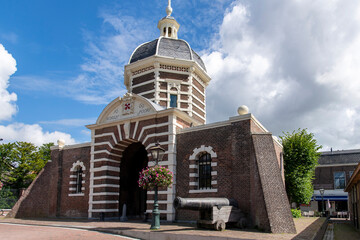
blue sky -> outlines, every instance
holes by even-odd
[[[340,149],[359,148],[360,106],[359,60],[360,44],[360,3],[332,0],[300,1],[274,0],[270,1],[224,0],[172,0],[173,15],[180,24],[179,38],[184,39],[202,56],[212,80],[207,91],[207,110],[208,122],[227,120],[231,116],[235,116],[237,107],[246,104],[257,119],[270,131],[278,136],[284,131],[291,131],[301,128],[308,128],[325,148]],[[8,141],[25,140],[38,144],[63,138],[69,143],[78,143],[90,141],[89,131],[83,125],[94,123],[106,104],[125,93],[123,82],[123,69],[134,49],[141,43],[153,40],[159,36],[156,22],[165,16],[166,0],[148,1],[97,0],[57,1],[33,0],[2,1],[0,11],[0,137]]]

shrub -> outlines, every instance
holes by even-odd
[[[167,168],[160,166],[156,165],[158,166],[148,167],[144,169],[140,172],[139,180],[138,181],[139,187],[141,187],[144,189],[151,189],[155,187],[155,186],[160,187],[170,187],[173,182],[173,173]]]
[[[301,210],[299,209],[291,209],[292,214],[293,218],[300,218],[301,216]]]

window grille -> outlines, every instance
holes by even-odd
[[[203,153],[199,158],[199,189],[211,189],[211,179],[212,181],[211,172],[211,155],[207,153]]]
[[[81,167],[78,167],[77,171],[76,172],[76,193],[82,193],[82,176],[83,172]]]

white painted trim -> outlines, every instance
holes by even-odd
[[[205,145],[202,145],[198,148],[193,149],[193,153],[189,158],[189,160],[196,160],[198,155],[199,154],[203,152],[206,152],[210,154],[212,159],[215,158],[217,158],[217,156],[216,152],[213,151],[213,147],[209,146],[205,147]]]
[[[94,183],[93,188],[108,187],[119,188],[121,187],[117,184],[103,184],[95,185]]]
[[[110,152],[106,149],[102,150],[99,150],[94,152],[94,154],[106,153],[106,154],[118,157],[122,157],[122,155],[120,155]],[[116,150],[120,151],[124,151],[122,150],[116,149]]]
[[[206,111],[195,103],[193,102],[192,104],[199,109],[199,110],[205,114],[206,112]]]
[[[195,164],[190,164],[189,167],[191,169],[196,169],[199,167]],[[211,166],[212,166],[212,165],[211,164]]]
[[[69,194],[67,195],[71,197],[78,196],[84,196],[84,193],[71,193],[73,194]]]
[[[192,87],[198,91],[201,95],[205,97],[205,94],[193,84],[192,83]],[[195,95],[194,93],[193,95]]]
[[[114,148],[113,144],[112,146],[110,142],[101,142],[99,143],[95,143],[92,145],[97,146],[107,145],[111,148]]]
[[[91,142],[87,142],[85,143],[70,145],[66,145],[61,149],[64,150],[65,150],[77,148],[87,147],[91,146]],[[59,146],[57,145],[56,146],[52,146],[51,145],[50,150],[58,150],[59,148]]]
[[[192,113],[196,115],[200,118],[204,120],[205,120],[205,116],[202,116],[196,112],[197,111],[192,110]]]
[[[170,203],[166,200],[158,200],[158,203],[161,204],[165,204]],[[154,200],[147,200],[146,203],[153,204],[154,202]]]
[[[115,160],[106,158],[101,158],[93,160],[94,164],[96,162],[106,161],[107,162],[119,163],[119,160]]]
[[[198,186],[198,182],[189,182],[189,185],[192,186]]]
[[[176,121],[175,126],[176,126],[180,128],[181,129],[185,128],[184,127],[178,123]]]
[[[95,135],[95,138],[98,138],[108,136],[112,136],[113,140],[117,145],[118,143],[118,142],[115,136],[114,132],[109,132],[111,133],[102,133],[104,134]]]
[[[211,166],[214,167],[218,166],[217,165],[217,162],[211,162]]]
[[[163,132],[161,133],[157,133],[149,134],[144,138],[143,142],[145,142],[149,139],[148,138],[152,137],[156,137],[168,135],[173,134],[170,132]],[[146,149],[148,149],[147,147]]]
[[[120,140],[121,142],[123,140],[120,127],[120,124],[118,124],[117,127]]]
[[[165,122],[167,123],[155,124],[149,125],[142,127],[141,131],[139,135],[138,139],[142,139],[141,138],[145,130],[158,127],[168,126],[169,124],[169,122]],[[144,140],[143,142],[145,142]]]
[[[217,171],[211,171],[211,176],[216,176],[217,175]]]
[[[204,104],[205,108],[206,107],[205,100],[204,101],[200,99],[195,95],[191,96],[201,103]]]
[[[117,192],[97,192],[99,193],[93,193],[89,195],[91,196],[117,196],[120,194]]]
[[[135,125],[132,138],[135,139],[135,137],[139,123],[139,122],[138,120],[135,124]]]
[[[90,180],[96,180],[107,179],[120,180],[120,177],[116,176],[112,176],[107,175],[103,176],[94,177]]]
[[[120,167],[104,166],[103,166],[96,168],[92,168],[92,171],[90,172],[108,171],[120,172]]]
[[[69,184],[77,184],[77,182],[75,181],[70,181]],[[86,183],[85,182],[85,180],[82,180],[82,184]]]
[[[198,177],[198,173],[189,173],[189,177]]]
[[[215,192],[219,191],[216,189],[199,189],[197,190],[189,190],[189,193],[204,193]]]
[[[165,210],[159,210],[160,213],[173,213],[171,211]],[[146,209],[146,213],[152,213],[153,210],[151,209],[147,210]]]
[[[105,204],[109,203],[110,204],[115,203],[119,203],[119,201],[117,200],[104,200],[100,201],[92,201],[92,204]]]
[[[95,212],[117,212],[120,210],[116,209],[93,209],[90,211],[94,213]]]
[[[166,191],[158,191],[158,194],[167,194],[170,192]],[[153,191],[147,191],[147,194],[155,194],[155,192]]]
[[[83,162],[79,160],[77,161],[72,164],[72,168],[69,170],[72,172],[76,172],[76,167],[79,166],[81,167],[84,172],[86,169],[86,168]]]
[[[144,82],[137,84],[133,85],[132,83],[132,89],[143,86],[148,84],[155,83],[155,79],[150,79],[152,80],[148,80]],[[136,75],[136,79],[138,77],[141,77],[140,73],[139,75]],[[153,68],[152,70],[149,70],[149,73],[152,72]],[[145,75],[147,74],[142,74]],[[140,93],[139,94],[140,96]]]
[[[211,181],[212,186],[213,185],[217,184],[217,180],[212,180],[214,181]]]
[[[139,93],[138,95],[141,96],[151,93],[154,93],[155,95],[155,90],[150,90],[148,91]]]

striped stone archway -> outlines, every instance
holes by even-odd
[[[175,169],[175,161],[169,161],[169,154],[174,156],[175,140],[171,133],[171,124],[169,115],[164,117],[153,118],[130,122],[121,123],[111,126],[92,130],[92,137],[90,175],[89,218],[98,218],[100,213],[105,213],[105,217],[117,217],[119,208],[120,172],[120,165],[124,150],[133,143],[137,142],[141,142],[147,151],[157,140],[166,151],[162,165]],[[173,214],[172,206],[168,207],[168,203],[172,201],[173,195],[168,192],[172,190],[160,190],[161,197],[160,208],[163,215]],[[147,212],[151,212],[153,201],[153,192],[148,190]],[[150,160],[150,154],[148,154],[149,160]],[[153,164],[149,161],[149,165]],[[168,202],[168,196],[170,197]]]
[[[176,133],[179,129],[190,126],[193,121],[187,114],[177,109],[165,109],[145,98],[135,94],[128,93],[122,98],[115,98],[103,111],[95,124],[86,126],[91,130],[92,137],[91,146],[90,173],[90,185],[88,218],[98,218],[101,213],[105,213],[105,217],[114,217],[118,216],[120,179],[119,180],[121,160],[124,150],[132,143],[139,142],[144,146],[146,150],[155,145],[158,140],[160,144],[166,151],[162,160],[159,164],[169,168],[174,174],[174,185],[170,188],[159,190],[159,206],[161,218],[170,221],[175,219],[175,212],[172,202],[175,197],[176,187]],[[154,195],[154,191],[147,191],[147,205],[146,212],[152,213]],[[148,166],[152,165],[150,154],[148,154],[149,161]]]

